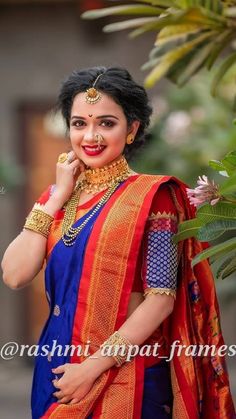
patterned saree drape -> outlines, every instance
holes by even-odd
[[[188,218],[192,216],[186,197],[184,185],[176,179],[166,176],[138,175],[131,177],[120,185],[103,208],[90,221],[78,236],[74,246],[67,248],[60,239],[50,252],[46,272],[46,289],[50,302],[51,312],[40,339],[40,346],[56,343],[63,345],[79,345],[83,348],[90,341],[90,353],[94,353],[99,347],[125,320],[141,242],[146,222],[153,199],[158,196],[158,189],[161,184],[170,181],[175,185],[176,192],[174,196],[181,218]],[[37,358],[33,383],[32,402],[33,419],[43,418],[58,419],[86,418],[92,413],[92,419],[139,419],[141,415],[144,372],[144,357],[138,356],[118,369],[114,367],[102,374],[96,381],[89,393],[76,405],[60,405],[52,395],[54,390],[51,381],[54,377],[50,369],[66,362],[83,362],[84,356],[42,356]],[[186,240],[182,247],[182,254],[179,266],[178,288],[174,311],[162,325],[163,336],[170,350],[172,342],[179,340],[183,344],[214,344],[218,346],[223,342],[219,322],[219,314],[213,279],[207,263],[201,263],[193,273],[190,265],[192,257],[200,250],[200,244],[192,240]],[[214,418],[233,418],[233,406],[228,384],[227,374],[222,357],[193,357],[175,353],[171,365],[174,410],[173,417],[177,419]],[[83,221],[83,217],[74,224],[78,225]]]

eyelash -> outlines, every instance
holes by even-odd
[[[111,128],[116,124],[113,121],[109,120],[102,120],[100,123],[100,125],[106,128],[109,127],[107,128]],[[82,120],[77,120],[72,123],[72,126],[74,126],[78,128],[83,127],[85,124],[86,123]],[[106,125],[101,125],[104,124]]]

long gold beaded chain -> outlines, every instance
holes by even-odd
[[[76,212],[77,204],[79,201],[80,196],[84,182],[85,181],[81,181],[76,185],[76,189],[73,192],[70,198],[67,202],[65,206],[65,213],[62,226],[62,236],[64,236],[74,221],[76,216]]]
[[[115,190],[118,185],[120,181],[113,183],[95,207],[91,213],[83,222],[80,226],[73,228],[71,225],[75,218],[76,212],[76,204],[78,201],[83,183],[83,181],[81,181],[76,189],[73,193],[71,198],[67,205],[66,212],[63,224],[62,231],[62,240],[66,246],[72,246],[75,242],[77,236],[93,216],[107,201]]]

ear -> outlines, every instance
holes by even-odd
[[[132,122],[128,129],[128,134],[132,134],[135,137],[137,133],[138,129],[140,125],[140,121],[136,120]]]

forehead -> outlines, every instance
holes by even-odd
[[[83,92],[77,94],[74,99],[72,106],[71,112],[71,116],[79,113],[80,116],[86,116],[89,114],[93,113],[93,115],[112,114],[119,117],[124,117],[124,113],[122,107],[115,102],[112,98],[105,93],[101,92],[101,98],[98,102],[94,104],[90,104],[86,102],[86,98],[87,92]]]

